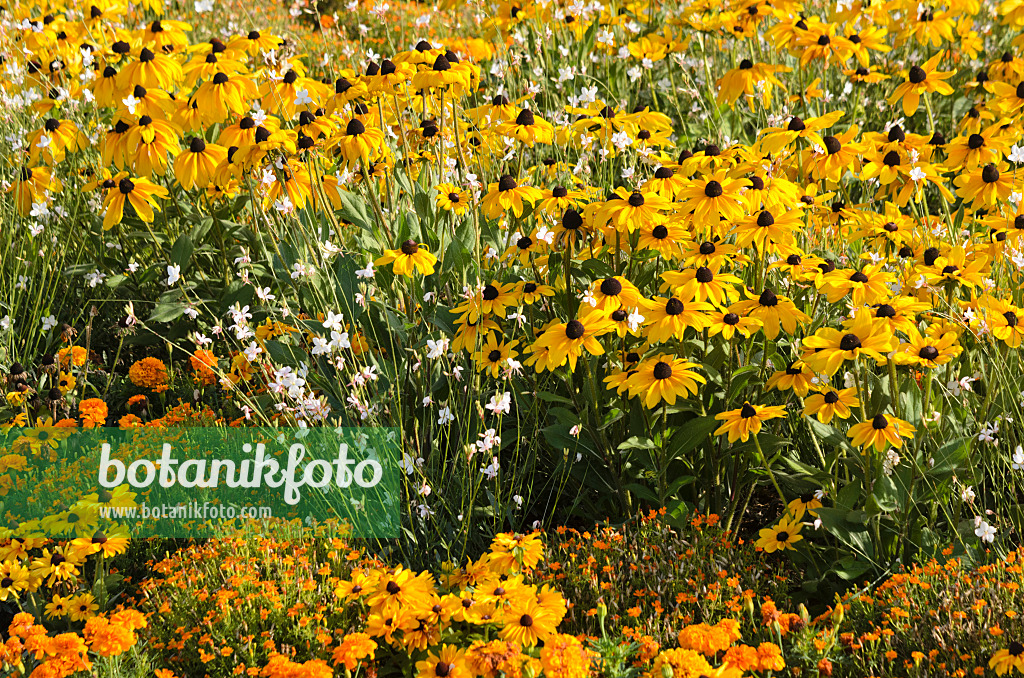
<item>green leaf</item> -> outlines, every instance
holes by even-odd
[[[968,454],[968,448],[965,438],[958,438],[947,443],[937,450],[934,456],[934,464],[928,470],[928,475],[942,475],[954,472],[959,468],[967,458]]]
[[[175,241],[170,254],[170,262],[181,267],[182,273],[186,270],[194,248],[191,238],[187,234],[183,234]]]
[[[835,502],[836,509],[846,512],[852,510],[860,501],[862,490],[862,481],[858,478],[849,483],[838,492]]]
[[[285,365],[295,367],[299,366],[304,361],[308,361],[309,359],[306,353],[297,347],[286,345],[274,340],[268,340],[264,342],[268,354],[272,360],[277,365]]]
[[[636,483],[631,483],[626,485],[624,489],[636,495],[642,499],[652,504],[657,505],[661,504],[657,496],[649,487]]]
[[[823,526],[827,531],[856,552],[870,559],[873,558],[873,550],[868,533],[864,525],[851,524],[847,520],[848,512],[838,508],[823,508],[816,509],[818,516],[821,520]]]
[[[366,229],[370,228],[371,220],[367,214],[365,201],[359,196],[348,191],[340,191],[339,195],[342,206],[340,211],[343,218],[361,229]]]
[[[356,303],[355,298],[358,288],[355,272],[361,267],[355,256],[338,256],[334,267],[335,281],[335,291],[343,307],[341,310],[347,315],[357,319],[363,313],[363,307]]]
[[[643,438],[636,436],[632,436],[618,445],[617,449],[621,450],[634,449],[658,449],[659,445],[649,438]]]
[[[173,321],[182,315],[185,309],[185,305],[179,302],[160,302],[155,307],[148,320],[150,322],[158,322],[165,323]]]
[[[896,510],[899,506],[899,493],[896,485],[891,478],[885,475],[881,475],[875,483],[873,490],[872,495],[878,508],[884,512],[890,512]]]
[[[679,459],[690,453],[706,440],[709,435],[718,427],[719,422],[711,416],[702,416],[689,420],[679,427],[673,435],[667,451],[670,459]]]
[[[859,559],[855,556],[846,556],[838,561],[835,567],[833,568],[838,576],[847,581],[851,581],[860,577],[871,569],[871,564],[863,559]]]

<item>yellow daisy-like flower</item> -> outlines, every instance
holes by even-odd
[[[794,544],[804,539],[799,533],[803,526],[798,520],[787,514],[778,524],[772,527],[761,529],[759,533],[759,538],[754,544],[768,553],[785,550],[795,550]]]
[[[785,408],[781,406],[758,406],[746,401],[741,408],[720,413],[715,415],[715,419],[723,422],[722,426],[715,430],[714,435],[727,434],[730,443],[738,441],[747,442],[750,436],[758,434],[761,430],[763,422],[775,418],[782,418],[786,416]]]
[[[903,446],[903,437],[909,438],[916,432],[916,428],[907,422],[893,416],[879,413],[870,420],[851,426],[847,434],[852,440],[853,445],[867,449],[873,447],[880,453],[884,453],[886,449],[890,447],[898,449]]]
[[[393,250],[385,250],[384,255],[375,260],[374,264],[378,266],[389,264],[393,264],[393,272],[397,275],[411,276],[415,270],[424,276],[431,275],[434,271],[434,265],[438,259],[414,240],[410,239],[402,243],[399,249]]]

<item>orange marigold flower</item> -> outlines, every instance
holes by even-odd
[[[104,425],[108,415],[108,409],[106,403],[102,400],[98,398],[90,398],[82,401],[79,405],[79,415],[82,421],[82,427],[89,428]]]
[[[167,368],[161,360],[151,357],[146,357],[134,363],[129,369],[129,378],[135,386],[155,390],[159,389],[167,385]]]

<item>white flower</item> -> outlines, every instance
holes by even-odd
[[[126,107],[131,115],[135,115],[136,108],[141,101],[130,94],[127,98],[122,99],[122,102]]]
[[[372,260],[367,263],[366,268],[357,270],[355,271],[357,278],[373,278],[375,274],[373,261]]]
[[[42,331],[47,332],[58,324],[56,318],[52,315],[50,315],[42,318]]]
[[[262,352],[262,348],[255,342],[250,342],[249,346],[243,350],[244,355],[249,362],[255,361],[258,355]]]
[[[626,131],[622,131],[612,135],[611,140],[617,150],[621,151],[634,142]]]
[[[518,508],[521,508],[523,503],[523,498],[519,495],[514,495],[512,499],[516,504]]]
[[[975,529],[976,536],[980,538],[983,543],[986,542],[990,543],[994,542],[996,532],[996,528],[978,517],[976,519],[977,526]]]
[[[641,315],[638,309],[633,309],[627,317],[627,325],[631,331],[637,331],[645,319],[645,316]]]
[[[406,452],[403,452],[402,460],[399,463],[400,469],[406,473],[406,475],[410,475],[415,471],[417,467],[421,466],[425,461],[421,458],[414,458]]]
[[[1019,470],[1024,469],[1024,446],[1018,444],[1013,454],[1012,461],[1012,468],[1015,470]]]
[[[168,286],[174,286],[180,279],[180,265],[174,264],[167,266],[167,279],[165,284]]]
[[[319,337],[313,337],[313,343],[312,354],[315,356],[329,353],[330,349],[329,342],[323,338]]]
[[[442,358],[447,351],[449,345],[449,341],[446,337],[436,341],[432,339],[427,339],[427,345],[428,349],[427,358],[432,360]]]
[[[455,418],[448,406],[444,406],[439,412],[437,424],[441,426],[449,424],[455,420]]]
[[[296,96],[295,105],[300,106],[313,103],[313,101],[310,96],[307,89],[298,89],[296,92]]]
[[[926,177],[926,173],[922,169],[918,167],[914,167],[910,173],[910,178],[916,182],[923,181]]]
[[[213,0],[196,0],[194,3],[195,12],[200,14],[212,11],[214,8],[214,4]]]
[[[494,456],[492,460],[491,464],[485,468],[481,468],[481,472],[486,476],[488,480],[493,480],[497,477],[500,466],[498,457]]]
[[[89,284],[89,287],[95,287],[101,283],[106,276],[97,269],[93,269],[92,273],[85,273],[85,282]]]
[[[323,328],[330,330],[341,330],[343,327],[344,318],[343,314],[336,314],[332,311],[328,311],[327,317],[323,322]]]
[[[1008,159],[1012,162],[1017,164],[1024,163],[1024,148],[1016,145],[1012,145],[1010,154],[1008,155]]]
[[[976,495],[972,487],[973,486],[966,486],[962,491],[961,495],[962,501],[966,503],[970,503],[974,501],[976,497]]]
[[[273,207],[283,214],[288,214],[294,211],[294,206],[291,200],[288,196],[284,196],[275,202]]]
[[[900,455],[893,449],[889,449],[883,461],[883,473],[887,476],[891,476],[894,470],[899,464],[901,460]]]
[[[501,414],[506,414],[510,412],[511,394],[512,393],[506,392],[492,396],[486,408],[494,414],[501,416]]]

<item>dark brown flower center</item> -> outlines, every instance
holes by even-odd
[[[862,347],[862,343],[860,339],[856,334],[848,333],[841,338],[839,346],[840,350],[845,351],[852,351]]]

